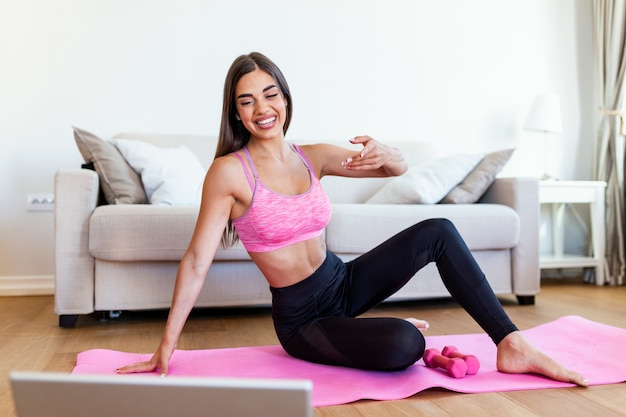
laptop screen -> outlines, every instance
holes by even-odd
[[[12,372],[10,377],[17,417],[118,417],[131,416],[170,417],[175,416],[198,417],[203,416],[246,417],[313,417],[311,402],[312,381],[301,380],[237,378],[159,377],[151,375],[97,375],[32,372]]]

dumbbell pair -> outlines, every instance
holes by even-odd
[[[427,367],[434,368],[438,367],[446,370],[449,375],[455,378],[460,378],[466,375],[473,375],[477,373],[480,367],[480,361],[473,355],[466,355],[459,352],[455,346],[445,346],[441,353],[436,349],[432,348],[428,349],[424,352],[423,359]]]

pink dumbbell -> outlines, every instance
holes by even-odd
[[[442,355],[449,358],[459,358],[465,361],[467,368],[467,375],[475,375],[478,371],[480,367],[480,363],[477,357],[473,355],[468,355],[460,353],[455,346],[446,346],[442,351]]]
[[[438,367],[446,370],[449,375],[455,378],[461,378],[467,374],[467,365],[463,359],[457,358],[449,358],[444,356],[436,349],[426,349],[423,356],[423,360],[427,367],[433,368]]]

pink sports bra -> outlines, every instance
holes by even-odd
[[[242,148],[252,170],[253,180],[243,159],[236,151],[235,154],[241,161],[247,178],[253,192],[252,200],[250,206],[244,215],[232,221],[238,235],[247,251],[252,252],[266,252],[278,249],[299,242],[314,238],[320,235],[331,219],[331,204],[312,168],[309,160],[299,147],[295,145],[291,145],[302,160],[309,172],[311,184],[308,190],[301,194],[292,196],[280,194],[271,190],[263,184],[258,175],[247,147]]]

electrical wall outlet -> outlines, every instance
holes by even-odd
[[[26,205],[27,211],[54,211],[54,194],[28,194],[27,197],[27,203]]]

